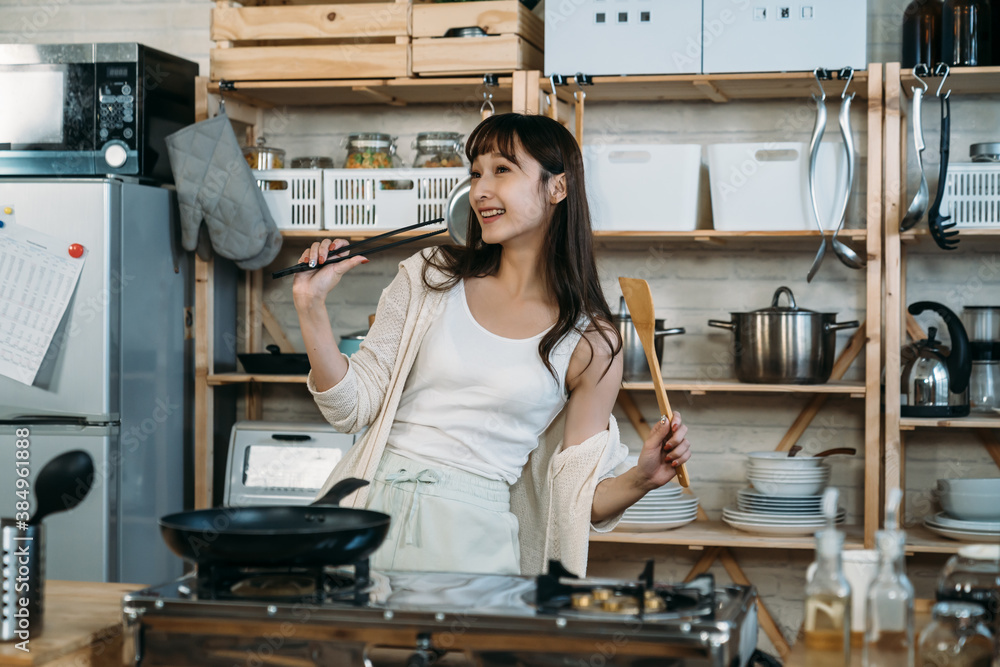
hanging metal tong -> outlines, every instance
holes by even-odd
[[[852,249],[837,238],[845,222],[853,185],[856,163],[856,155],[850,118],[851,105],[855,94],[846,94],[853,78],[853,68],[847,67],[839,71],[838,76],[846,81],[841,97],[842,101],[839,116],[839,124],[847,162],[847,176],[843,194],[840,200],[840,208],[836,226],[829,242],[839,260],[850,268],[859,269],[865,266],[866,260],[855,253]],[[821,93],[812,95],[817,107],[817,116],[810,142],[810,154],[808,188],[814,217],[821,236],[821,243],[807,276],[809,283],[816,274],[826,254],[827,240],[825,227],[816,196],[816,185],[818,157],[827,120],[826,94],[821,81],[831,79],[833,75],[827,70],[819,68],[813,72]]]
[[[919,64],[913,68],[913,74],[922,87],[911,87],[913,97],[912,108],[912,129],[916,154],[916,158],[920,173],[920,185],[907,210],[900,224],[900,232],[910,230],[919,223],[927,209],[929,198],[929,191],[922,159],[922,154],[925,148],[922,126],[922,104],[923,96],[928,88],[927,83],[921,78],[921,74],[927,77],[928,71],[926,65]]]

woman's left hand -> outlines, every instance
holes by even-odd
[[[674,412],[672,422],[669,423],[664,419],[655,424],[643,445],[636,468],[646,487],[650,489],[657,488],[669,482],[676,476],[678,467],[691,457],[690,444],[686,438],[688,428],[682,424],[680,413]]]

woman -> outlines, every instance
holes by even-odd
[[[671,425],[663,417],[645,442],[637,466],[616,477],[612,471],[628,455],[611,414],[622,380],[621,342],[598,282],[580,150],[568,130],[545,116],[502,114],[483,121],[467,140],[473,214],[466,247],[446,246],[422,251],[401,263],[399,274],[381,296],[374,323],[360,350],[349,359],[338,353],[325,304],[326,296],[352,268],[367,262],[363,255],[294,277],[293,296],[312,369],[307,384],[325,418],[341,431],[369,430],[332,472],[323,492],[338,480],[351,475],[373,481],[345,503],[389,513],[393,518],[388,537],[371,562],[378,569],[534,574],[543,570],[549,558],[560,558],[571,571],[585,575],[589,530],[612,530],[623,511],[649,491],[670,481],[691,452],[678,414]],[[307,249],[299,260],[321,265],[330,250],[344,246],[347,241],[326,239]]]

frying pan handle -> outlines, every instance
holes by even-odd
[[[837,331],[852,328],[856,328],[860,326],[860,321],[846,321],[848,322],[834,323],[830,323],[826,325],[826,331]]]
[[[664,336],[685,334],[686,332],[685,328],[681,327],[677,328],[673,328],[654,331],[654,337],[659,337]]]
[[[735,330],[736,326],[735,322],[727,322],[719,320],[709,320],[708,323],[709,327],[721,328],[729,330]]]
[[[340,501],[345,497],[356,490],[368,485],[368,481],[356,478],[346,478],[336,483],[324,496],[310,503],[311,506],[326,505],[339,506]]]

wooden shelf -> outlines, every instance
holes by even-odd
[[[263,107],[386,104],[392,106],[403,106],[414,104],[450,103],[467,105],[469,116],[478,116],[483,97],[483,76],[460,77],[315,80],[263,81],[233,81],[234,90],[223,92],[225,99],[234,99]],[[491,88],[494,103],[510,103],[513,99],[513,76],[498,76],[498,85]],[[207,88],[210,93],[219,94],[219,81],[212,81]]]
[[[950,70],[944,90],[951,89],[953,95],[1000,93],[1000,67],[993,66],[989,67],[955,68]],[[912,97],[911,87],[920,85],[913,75],[912,70],[903,70],[901,74],[902,92],[908,97]],[[934,94],[941,81],[939,77],[925,77],[925,82],[929,85],[928,94]]]
[[[959,240],[966,239],[975,239],[992,243],[1000,241],[1000,228],[971,229],[967,228],[959,229]],[[899,235],[901,242],[905,244],[914,244],[933,243],[929,231],[925,228],[904,232]],[[963,247],[959,245],[960,250]]]
[[[900,426],[901,430],[912,430],[916,428],[956,428],[973,429],[977,428],[994,429],[1000,429],[1000,416],[978,415],[969,417],[950,419],[920,418],[900,418]]]
[[[597,230],[593,233],[597,241],[701,241],[720,244],[730,241],[789,240],[793,241],[819,239],[819,231],[722,231],[709,229],[690,231],[621,231]],[[303,229],[305,230],[281,230],[282,236],[287,239],[317,240],[330,237],[344,238],[358,240],[384,233],[386,229],[373,230],[353,229],[339,230],[335,229],[327,230]],[[844,229],[837,237],[861,242],[867,239],[867,229]],[[426,229],[398,234],[394,239],[426,233]],[[443,235],[440,240],[436,237],[429,239],[428,243],[437,243],[448,238]]]
[[[307,380],[307,375],[281,375],[237,373],[223,373],[221,374],[212,374],[208,375],[207,381],[210,386],[216,386],[232,384],[238,384],[251,382],[266,383],[287,384],[292,383],[305,384]]]
[[[808,98],[818,89],[812,72],[760,73],[688,75],[592,76],[593,85],[584,87],[587,102],[604,101],[618,102],[627,101],[703,101],[726,102],[733,100]],[[849,91],[857,93],[858,98],[866,99],[868,91],[868,71],[860,70],[855,72]],[[567,77],[568,85],[557,87],[557,94],[564,102],[571,103],[573,92],[577,89],[574,77]],[[837,80],[823,82],[827,95],[839,97],[844,89],[844,82]],[[551,91],[549,80],[542,77],[540,84],[542,92]]]
[[[744,383],[734,379],[716,380],[709,381],[696,379],[685,380],[669,379],[664,378],[664,384],[666,391],[682,391],[697,395],[713,392],[750,393],[789,393],[812,394],[845,394],[854,397],[864,397],[866,390],[865,384],[860,382],[830,382],[823,384],[806,385],[760,384]],[[655,389],[652,380],[648,382],[631,382],[623,383],[622,389],[629,390],[651,391]]]
[[[737,530],[720,521],[696,521],[681,528],[659,532],[631,532],[623,530],[615,530],[609,533],[591,533],[590,539],[591,543],[607,543],[684,546],[689,547],[708,547],[713,546],[753,548],[815,550],[815,540],[814,536],[780,536],[758,535]],[[859,526],[843,526],[839,527],[847,533],[846,549],[863,549],[863,529]]]
[[[906,527],[906,551],[912,553],[926,553],[953,554],[970,543],[946,538],[930,531],[921,524]]]

